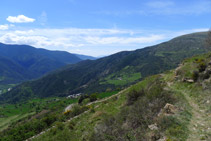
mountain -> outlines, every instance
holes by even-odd
[[[73,54],[75,55],[81,59],[82,60],[96,60],[97,58],[90,56],[78,54]]]
[[[59,98],[53,101],[49,98],[43,99],[36,99],[20,104],[16,104],[2,107],[0,114],[4,119],[0,126],[12,118],[5,117],[11,114],[10,110],[14,112],[13,107],[17,113],[18,109],[22,112],[27,111],[31,112],[39,106],[42,110],[41,111],[12,123],[6,130],[0,132],[0,140],[5,141],[21,140],[46,141],[56,140],[99,141],[127,141],[131,140],[144,141],[154,141],[158,140],[175,141],[188,141],[211,140],[210,128],[211,124],[211,109],[210,105],[211,97],[211,53],[199,55],[184,60],[175,70],[171,70],[164,73],[148,77],[137,83],[117,93],[104,93],[98,94],[97,100],[92,101],[94,94],[88,98],[84,99],[82,103],[77,103],[77,99]],[[14,116],[15,119],[20,116]],[[70,109],[64,112],[68,108]]]
[[[210,53],[187,59],[176,69],[162,74],[149,77],[114,96],[88,105],[92,108],[85,113],[80,115],[75,118],[70,118],[70,120],[60,125],[60,124],[36,138],[36,140],[64,140],[68,138],[70,140],[80,140],[99,141],[106,140],[110,141],[114,140],[119,141],[135,140],[144,141],[164,140],[179,141],[191,140],[195,141],[204,140],[211,140],[210,128],[211,124],[211,113],[210,109],[211,91],[211,61],[210,57]],[[65,113],[69,118],[76,108],[72,108],[69,114]]]
[[[0,43],[0,65],[1,63],[0,74],[0,84],[6,84],[17,83],[21,82],[25,80],[28,80],[40,77],[49,72],[64,66],[68,64],[73,64],[78,62],[82,60],[81,59],[74,55],[67,52],[61,51],[51,51],[43,49],[40,49],[25,45],[8,45]]]
[[[38,80],[25,83],[17,87],[10,92],[0,96],[0,101],[15,102],[32,97],[42,97],[61,96],[65,96],[76,93],[89,93],[105,91],[108,89],[114,89],[124,87],[131,84],[136,82],[146,77],[151,75],[160,73],[173,68],[177,67],[180,62],[185,58],[193,56],[205,52],[204,47],[204,41],[208,35],[205,31],[200,33],[195,33],[182,36],[173,39],[167,42],[162,43],[154,46],[144,48],[133,51],[126,51],[122,52],[103,58],[96,60],[88,60],[80,62],[76,64],[70,65],[61,70],[50,74]]]

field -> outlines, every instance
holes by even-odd
[[[104,78],[106,79],[99,84],[112,84],[118,86],[122,86],[135,81],[141,79],[141,74],[139,73],[132,73],[134,74],[129,74],[113,75],[113,74],[109,76],[106,78]]]
[[[9,88],[11,88],[15,86],[15,84],[11,84],[3,85],[0,84],[0,95],[7,92]],[[0,80],[1,82],[1,77]]]

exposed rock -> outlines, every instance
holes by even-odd
[[[168,103],[164,106],[163,110],[162,108],[158,115],[158,117],[167,115],[171,115],[176,113],[177,109],[174,105]]]
[[[164,113],[169,114],[175,114],[176,110],[176,107],[174,105],[167,103],[164,108],[163,111]]]
[[[185,78],[184,77],[183,82],[194,83],[194,80],[192,79]]]
[[[155,123],[156,124],[148,125],[148,128],[150,128],[150,130],[158,130],[157,124]]]
[[[194,80],[192,79],[188,79],[187,82],[192,83],[194,83]]]

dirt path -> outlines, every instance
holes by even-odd
[[[191,107],[192,110],[191,111],[192,117],[188,127],[190,132],[188,137],[187,140],[188,141],[198,141],[202,140],[207,141],[211,141],[211,114],[210,112],[206,112],[206,109],[209,109],[209,107],[203,107],[198,104],[190,95],[190,93],[183,90],[179,90],[174,88],[174,83],[167,80],[166,79],[167,85],[168,86],[164,89],[170,89],[174,91],[177,91],[183,94]],[[178,69],[180,68],[179,66]]]
[[[206,111],[204,108],[200,107],[200,105],[189,95],[191,94],[184,91],[185,90],[180,90],[176,89],[171,85],[174,83],[166,82],[168,83],[167,85],[168,89],[172,89],[173,91],[177,91],[183,94],[191,107],[192,110],[191,111],[192,117],[190,123],[188,127],[190,132],[188,137],[187,140],[188,141],[198,141],[202,140],[207,141],[211,141],[211,113],[207,112]]]
[[[190,105],[192,108],[192,118],[190,122],[189,127],[190,133],[188,138],[187,141],[196,141],[205,140],[210,141],[211,139],[211,135],[210,137],[211,131],[211,115],[210,113],[206,113],[206,111],[199,106],[187,93],[184,93],[184,95],[188,101]]]

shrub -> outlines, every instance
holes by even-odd
[[[199,64],[204,62],[204,59],[197,59],[196,57],[195,62]]]
[[[206,67],[207,67],[205,63],[203,62],[201,62],[198,67],[199,71],[200,72],[201,72],[205,71]]]
[[[93,94],[91,94],[90,97],[90,102],[96,101],[97,99],[97,94],[95,93]]]
[[[74,105],[72,108],[72,111],[70,113],[71,116],[73,117],[78,115],[89,109],[87,106]]]
[[[205,80],[205,79],[209,79],[210,76],[209,73],[206,73],[202,75],[202,79]]]
[[[79,104],[81,105],[85,105],[89,103],[90,103],[90,99],[89,98],[85,98],[87,99],[84,99],[82,103]]]
[[[131,105],[132,104],[136,101],[137,101],[139,97],[144,95],[144,90],[142,89],[141,91],[137,91],[134,89],[128,93],[127,96],[127,105]]]
[[[85,99],[90,97],[86,94],[87,95],[81,95],[78,101],[79,104],[83,102],[84,98]]]
[[[198,71],[194,71],[192,74],[192,79],[196,82],[197,81],[199,76],[199,72]]]

